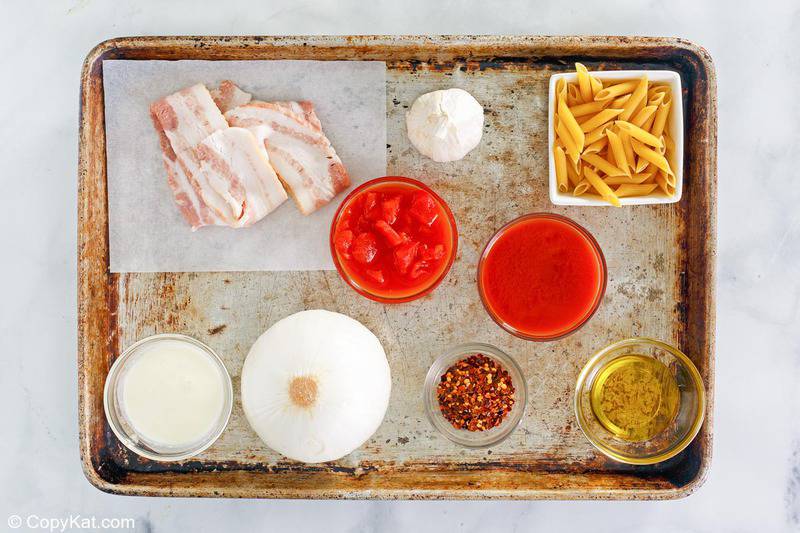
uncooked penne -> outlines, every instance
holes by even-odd
[[[631,141],[634,152],[660,169],[669,174],[674,174],[669,165],[665,157],[656,151],[635,139],[631,139]]]
[[[579,154],[582,150],[583,152],[585,137],[584,133],[565,102],[561,101],[559,105],[558,115],[561,122],[572,137]]]
[[[669,185],[664,179],[662,175],[658,174],[655,176],[655,180],[658,186],[666,195],[670,196],[674,196],[675,192],[675,188]]]
[[[644,124],[654,115],[657,109],[657,106],[644,106],[630,121],[631,123],[643,129],[646,131],[650,131],[649,128],[644,128]]]
[[[590,102],[593,98],[591,83],[587,69],[582,63],[575,63],[575,66],[577,74],[578,84],[582,100],[585,102]]]
[[[628,121],[642,101],[646,98],[647,94],[648,80],[647,76],[643,76],[639,81],[629,100],[628,100],[619,116],[621,120]]]
[[[608,137],[602,137],[598,140],[589,145],[584,149],[584,153],[598,153],[606,147],[608,143]],[[607,134],[609,130],[606,130]]]
[[[613,124],[609,121],[596,128],[590,132],[585,136],[585,141],[588,146],[595,142],[601,139],[605,134],[605,130]]]
[[[580,177],[582,170],[579,160],[578,165],[573,165],[571,160],[569,160],[567,166],[567,172],[568,178],[570,182],[573,186],[577,186],[577,184],[583,179]]]
[[[663,102],[659,105],[655,115],[654,121],[650,131],[654,136],[658,137],[663,133],[667,118],[669,114],[670,108],[670,102],[663,103]]]
[[[606,87],[595,96],[595,100],[603,100],[616,97],[633,92],[639,83],[638,79],[619,83],[612,85]]]
[[[569,188],[567,172],[567,164],[565,152],[561,147],[555,147],[554,152],[554,158],[557,183],[557,188],[560,193],[566,193]]]
[[[576,185],[573,191],[573,196],[580,196],[587,192],[590,189],[591,185],[587,179],[583,179]]]
[[[631,140],[630,136],[626,132],[622,131],[619,134],[619,136],[624,148],[626,156],[626,160],[629,166],[633,170],[635,170],[636,162],[636,157],[632,147]]]
[[[614,157],[615,163],[617,167],[625,171],[626,174],[630,176],[630,169],[625,150],[619,136],[610,129],[607,129],[605,133],[609,148]]]
[[[561,120],[559,120],[557,126],[557,134],[559,138],[564,145],[566,152],[575,163],[580,159],[580,151],[575,144],[575,142]]]
[[[658,137],[629,122],[617,120],[614,125],[631,136],[631,138],[636,139],[646,144],[655,148],[661,148],[663,145]]]
[[[631,94],[627,94],[625,95],[611,100],[609,107],[622,109],[627,102],[631,98]]]
[[[622,184],[614,191],[617,196],[621,198],[623,197],[636,196],[645,196],[652,193],[658,186],[657,184]]]
[[[592,165],[602,171],[609,176],[613,176],[628,175],[628,172],[619,168],[600,156],[592,153],[584,153],[580,156],[584,161]],[[584,167],[584,173],[586,168]]]
[[[610,101],[593,101],[581,104],[569,108],[575,118],[580,117],[597,113],[604,109]]]
[[[634,174],[630,176],[612,176],[604,177],[603,181],[610,185],[635,184],[641,184],[652,178],[653,174],[652,172],[648,172],[644,173]]]
[[[618,198],[612,189],[601,179],[597,173],[588,166],[584,166],[584,175],[592,186],[605,200],[614,205],[619,207],[621,205]]]
[[[581,130],[586,133],[590,132],[599,126],[617,117],[623,110],[621,109],[604,109],[590,118],[585,120],[579,124]]]
[[[598,92],[599,92],[603,89],[603,85],[602,81],[591,75],[590,76],[590,80],[592,91],[592,97],[594,98]]]

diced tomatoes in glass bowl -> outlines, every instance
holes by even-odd
[[[447,204],[431,189],[419,181],[407,177],[390,176],[371,180],[354,189],[343,201],[333,219],[330,236],[331,253],[338,272],[347,283],[365,297],[384,303],[398,303],[410,301],[428,294],[443,280],[453,263],[457,250],[458,235],[454,218]]]

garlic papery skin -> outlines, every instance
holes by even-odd
[[[388,406],[391,388],[390,369],[383,349],[378,339],[360,322],[341,314],[323,310],[311,310],[297,313],[281,320],[268,329],[253,345],[245,361],[241,376],[242,405],[248,421],[257,434],[270,448],[292,459],[308,463],[316,463],[336,460],[352,452],[370,438],[381,424]]]
[[[426,93],[417,98],[406,115],[407,133],[412,144],[424,155],[437,162],[449,162],[461,159],[478,145],[482,137],[484,122],[483,107],[472,95],[462,89],[452,88]]]

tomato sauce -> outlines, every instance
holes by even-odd
[[[535,340],[545,340],[557,338],[572,332],[588,320],[597,308],[605,290],[606,268],[602,252],[593,237],[585,230],[565,217],[547,214],[534,214],[517,219],[499,231],[486,248],[479,266],[479,288],[484,304],[492,317],[504,328],[519,336]]]
[[[457,241],[455,224],[450,210],[435,193],[420,183],[406,178],[379,178],[358,188],[344,201],[335,218],[331,234],[332,251],[337,267],[345,280],[365,296],[381,301],[408,301],[429,292],[444,276],[452,263]]]

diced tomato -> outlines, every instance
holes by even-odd
[[[380,284],[385,283],[384,273],[380,270],[373,270],[367,269],[366,274],[372,279]]]
[[[427,261],[422,260],[414,262],[409,273],[409,277],[412,279],[416,279],[426,272],[425,268],[426,269],[429,265]]]
[[[377,193],[373,192],[368,192],[364,194],[364,199],[363,212],[368,212],[372,210],[377,204]]]
[[[377,239],[372,233],[364,232],[357,235],[350,250],[350,252],[356,261],[362,264],[369,264],[374,260],[378,252]]]
[[[382,235],[390,246],[395,247],[405,242],[404,238],[399,234],[384,220],[378,220],[375,224],[376,231]]]
[[[343,257],[349,259],[350,255],[349,252],[353,242],[354,235],[352,231],[346,229],[340,231],[335,235],[334,242],[337,252]]]
[[[444,257],[445,253],[445,248],[443,244],[436,244],[435,246],[431,247],[425,244],[421,244],[418,250],[418,256],[421,260],[429,262],[432,261],[437,261]]]
[[[434,260],[439,260],[443,258],[445,254],[445,246],[442,244],[436,244],[433,249],[432,252],[432,256]]]
[[[399,246],[394,249],[394,263],[397,270],[402,274],[406,274],[416,255],[419,242],[408,242]]]
[[[400,196],[394,196],[387,199],[382,202],[382,213],[383,219],[390,225],[395,223],[400,209],[400,203],[401,199]]]
[[[426,226],[430,226],[434,223],[438,216],[437,207],[434,199],[430,194],[424,191],[416,191],[413,195],[410,210],[411,215],[418,221]]]

